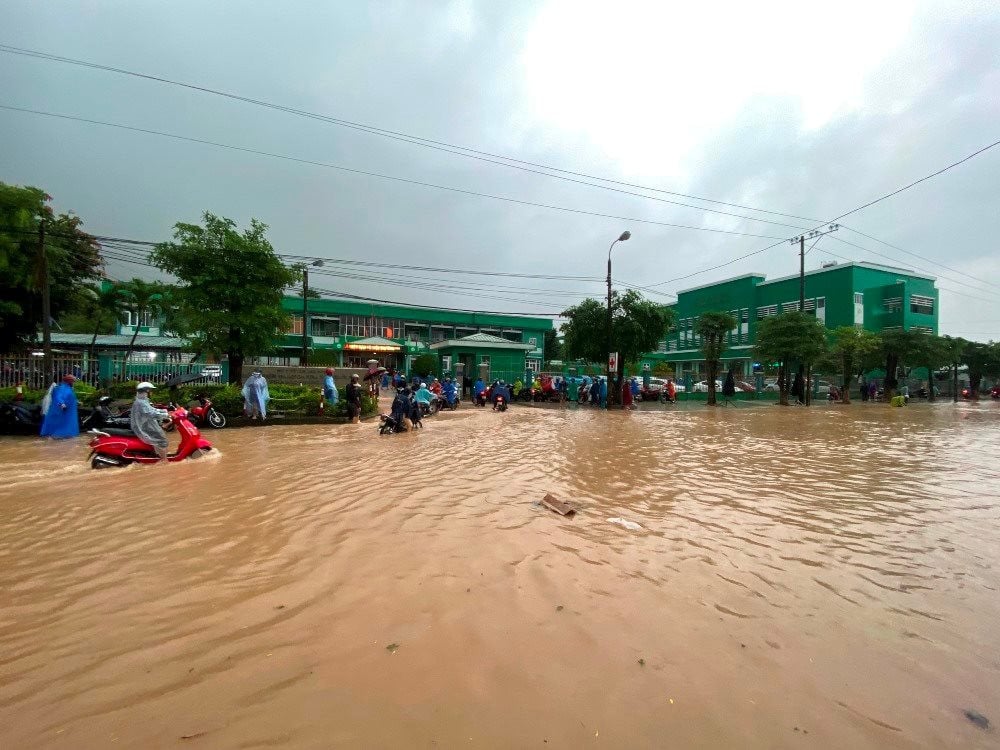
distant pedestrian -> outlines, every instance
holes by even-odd
[[[362,387],[359,382],[359,376],[356,374],[351,374],[351,380],[346,389],[346,397],[348,416],[350,422],[356,424],[360,423],[361,403]]]
[[[331,368],[326,368],[325,374],[323,391],[326,402],[332,404],[336,404],[340,398],[334,381],[334,370]]]
[[[270,399],[267,381],[260,371],[255,369],[245,382],[242,391],[244,399],[244,412],[252,421],[258,418],[262,421],[266,419],[267,404]]]
[[[873,402],[877,400],[877,383],[874,379],[868,383],[868,388],[869,396],[869,400]]]
[[[728,372],[722,388],[722,394],[727,401],[735,396],[736,388],[735,383],[735,379],[733,370],[729,370]]]
[[[796,398],[799,403],[804,403],[804,395],[805,391],[804,384],[804,379],[802,373],[797,372],[793,381],[791,392]]]
[[[633,406],[633,392],[630,383],[625,383],[622,389],[622,409],[631,409]]]
[[[599,380],[599,396],[601,408],[607,408],[608,402],[608,390],[609,382],[607,378],[603,378]]]
[[[860,380],[860,392],[861,398],[863,402],[867,402],[869,397],[868,385],[862,376]]]
[[[667,397],[670,403],[676,403],[676,385],[672,379],[668,379],[666,387]]]

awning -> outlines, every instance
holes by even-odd
[[[398,352],[402,351],[402,346],[394,341],[382,337],[374,336],[353,341],[345,344],[344,349],[348,351],[379,352]]]

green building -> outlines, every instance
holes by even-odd
[[[279,357],[260,358],[261,363],[298,365],[303,345],[303,331],[311,354],[322,352],[333,354],[332,360],[337,366],[360,368],[373,358],[387,368],[408,371],[414,359],[424,353],[439,356],[442,373],[462,369],[468,375],[478,374],[480,365],[486,364],[490,377],[514,380],[524,377],[525,370],[541,371],[545,332],[554,328],[550,318],[446,310],[427,307],[381,304],[325,298],[308,300],[306,325],[302,297],[283,298],[283,307],[291,316],[291,325],[278,339]]]
[[[814,315],[830,329],[847,325],[858,326],[876,332],[893,329],[921,329],[937,334],[940,297],[932,277],[915,274],[911,271],[864,262],[830,264],[805,274],[805,311]],[[728,333],[728,347],[723,355],[724,369],[734,368],[736,375],[748,378],[754,372],[752,353],[758,322],[769,316],[799,309],[800,283],[798,274],[767,281],[763,274],[749,274],[681,291],[672,307],[676,315],[675,328],[656,350],[641,357],[644,364],[670,363],[679,379],[690,373],[692,379],[703,379],[705,370],[699,338],[693,331],[696,320],[703,312],[727,311],[737,319],[737,327]]]

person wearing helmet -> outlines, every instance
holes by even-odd
[[[424,382],[421,382],[419,387],[414,394],[414,399],[420,404],[429,409],[430,404],[434,395]]]
[[[440,395],[442,390],[442,386],[440,381],[435,377],[433,380],[429,390],[436,395]]]
[[[496,404],[499,396],[503,396],[507,403],[510,404],[511,397],[510,392],[504,380],[499,380],[492,391],[492,396],[494,407]]]
[[[149,400],[150,391],[154,389],[153,383],[147,382],[140,382],[137,386],[136,398],[130,410],[130,428],[141,440],[149,445],[161,460],[167,458],[168,441],[165,433],[161,425],[161,420],[169,416],[166,410],[156,408]]]

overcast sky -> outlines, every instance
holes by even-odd
[[[299,109],[574,171],[823,221],[953,162],[1000,138],[1000,6],[995,3],[860,3],[474,2],[46,2],[5,0],[0,7],[0,42],[188,82]],[[271,225],[269,235],[278,252],[460,269],[590,277],[584,281],[413,274],[453,288],[433,291],[313,274],[322,288],[413,303],[549,314],[602,290],[608,244],[626,228],[633,238],[614,249],[614,277],[645,286],[699,271],[771,244],[772,240],[682,229],[521,205],[148,135],[0,110],[0,181],[46,188],[57,211],[74,210],[94,234],[166,240],[175,221],[196,221],[205,209],[245,224],[254,216]],[[468,190],[603,214],[778,237],[794,236],[797,229],[629,196],[503,167],[181,88],[62,64],[0,53],[0,103],[119,123]],[[977,339],[1000,338],[1000,151],[998,147],[934,179],[845,219],[844,224],[898,247],[890,247],[844,229],[822,240],[807,258],[807,269],[845,257],[919,269],[939,277],[942,332]],[[775,277],[797,272],[796,248],[786,243],[740,262],[657,287],[665,293],[752,271]],[[801,226],[809,222],[649,192],[663,198]],[[112,262],[108,270],[119,279],[143,274],[143,268]],[[468,283],[503,287],[469,297]]]

